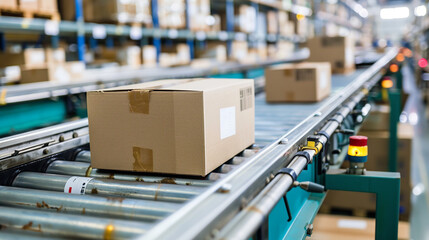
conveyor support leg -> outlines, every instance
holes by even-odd
[[[345,174],[345,169],[338,169],[334,170],[329,170],[325,179],[325,185],[328,190],[336,190],[362,192],[372,193],[376,194],[376,240],[387,239],[397,239],[398,233],[399,210],[400,192],[400,174],[395,172],[385,172],[367,171],[365,175],[357,175]]]

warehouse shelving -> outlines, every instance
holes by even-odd
[[[141,28],[141,35],[136,38],[131,37],[132,40],[138,40],[146,38],[154,38],[153,42],[158,51],[158,58],[161,51],[161,39],[179,39],[186,40],[190,48],[192,58],[194,53],[195,41],[203,41],[210,40],[227,41],[229,48],[231,41],[236,40],[261,41],[276,42],[280,40],[297,43],[302,42],[306,39],[296,35],[290,36],[273,35],[257,36],[254,34],[248,34],[240,32],[234,32],[234,5],[235,1],[228,0],[223,3],[226,11],[226,31],[216,32],[196,32],[186,29],[161,29],[158,27],[157,0],[152,0],[153,28],[147,28],[134,26],[115,24],[104,24],[84,22],[83,17],[82,0],[75,0],[76,17],[76,21],[60,21],[56,22],[52,20],[34,18],[8,17],[4,16],[0,17],[0,28],[5,32],[16,32],[21,33],[44,34],[54,32],[51,36],[52,38],[52,47],[57,48],[59,36],[76,36],[77,40],[79,60],[84,60],[85,47],[85,38],[92,36],[95,27],[100,27],[104,29],[107,37],[130,37],[134,28]],[[258,9],[258,4],[262,4],[271,6],[281,10],[285,10],[306,15],[311,15],[312,9],[303,6],[293,5],[289,8],[284,8],[281,6],[270,4],[264,1],[242,1],[250,4]],[[5,50],[5,43],[4,34],[1,33],[0,49]],[[47,28],[58,28],[51,30],[47,30]],[[188,12],[184,16],[189,17]]]

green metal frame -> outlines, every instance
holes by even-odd
[[[365,175],[358,175],[346,174],[344,169],[338,169],[334,170],[329,170],[325,177],[325,187],[329,190],[335,190],[350,191],[372,193],[376,194],[376,240],[393,239],[397,239],[398,235],[399,210],[400,194],[400,174],[395,172],[385,172],[367,171]]]

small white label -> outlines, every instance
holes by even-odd
[[[106,30],[105,26],[101,25],[98,25],[98,24],[94,26],[92,30],[93,30],[92,33],[94,39],[105,39],[107,34],[106,31]]]
[[[85,194],[85,190],[88,184],[93,178],[83,177],[73,176],[69,178],[65,185],[64,190],[65,193],[76,194],[84,195]]]
[[[137,26],[133,26],[130,30],[130,38],[133,40],[140,40],[142,37],[142,28]]]
[[[58,21],[48,20],[45,22],[44,29],[46,35],[55,36],[59,34],[59,25]]]
[[[327,74],[328,74],[326,70],[322,70],[320,74],[320,87],[321,89],[325,89],[327,87],[328,83]]]
[[[39,63],[44,63],[45,61],[45,52],[43,51],[35,50],[37,51],[32,51],[29,58],[30,59],[29,61],[34,64],[34,63],[38,64]]]
[[[170,29],[168,32],[168,34],[169,38],[174,39],[176,39],[177,38],[179,34],[178,30],[174,29]]]
[[[353,64],[354,62],[354,56],[353,52],[351,48],[346,48],[345,53],[345,58],[346,62],[345,64],[346,66],[350,64]]]
[[[367,222],[362,220],[356,220],[342,219],[337,222],[338,227],[341,228],[359,229],[366,229],[367,227]]]
[[[223,139],[232,136],[236,134],[236,120],[235,115],[236,109],[234,105],[233,107],[221,108],[220,111],[220,138]]]

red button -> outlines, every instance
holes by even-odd
[[[365,136],[351,136],[349,139],[349,144],[352,146],[367,146],[367,139],[369,139]]]

